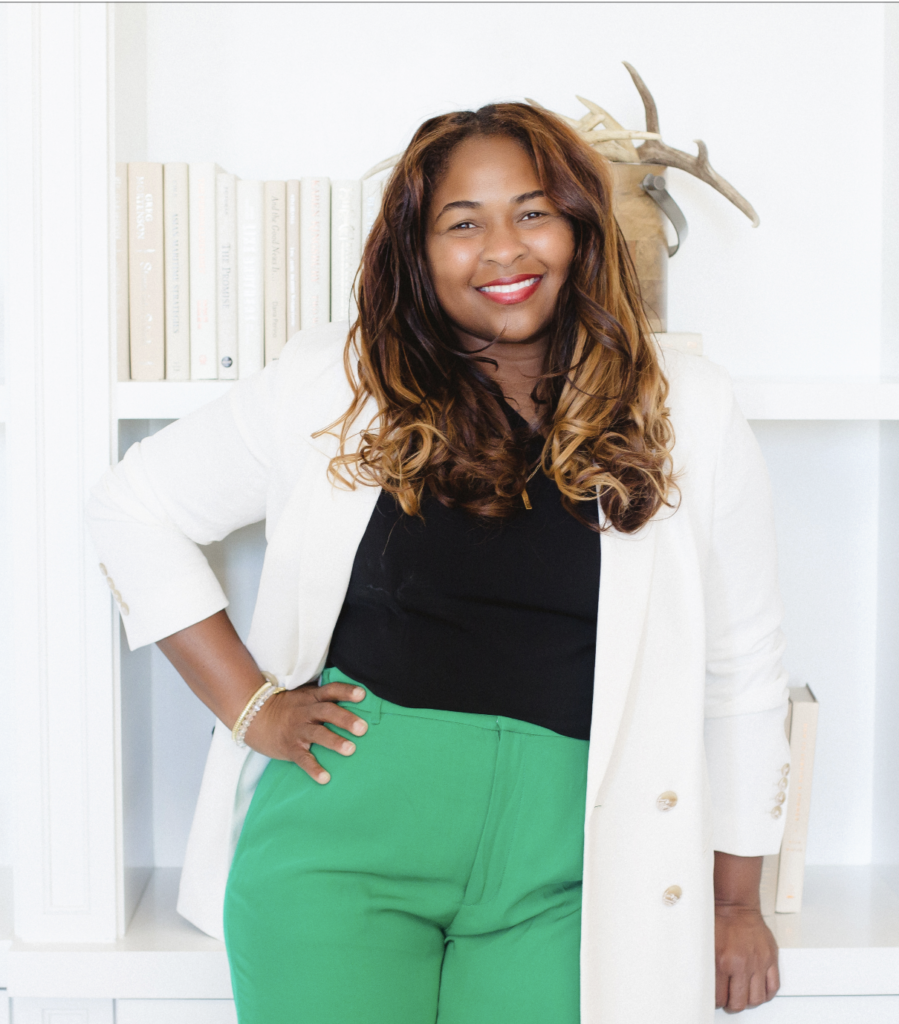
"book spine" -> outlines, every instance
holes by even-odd
[[[279,357],[287,338],[286,306],[287,288],[285,253],[285,220],[286,184],[282,181],[269,181],[264,184],[264,274],[265,318],[265,360],[266,364]]]
[[[770,916],[775,913],[776,903],[777,880],[779,865],[779,854],[764,855],[759,889],[760,897],[760,911],[763,916]]]
[[[335,181],[332,185],[331,274],[331,305],[330,316],[332,321],[355,320],[356,310],[353,294],[353,286],[361,257],[362,219],[362,186],[360,181]]]
[[[133,380],[154,381],[163,379],[165,366],[164,321],[163,185],[161,164],[141,162],[128,164],[128,204],[130,347],[131,376]]]
[[[237,234],[236,201],[236,180],[235,175],[224,172],[217,174],[216,183],[217,323],[218,333],[217,355],[218,359],[217,375],[219,379],[232,380],[238,378],[238,346],[236,272]]]
[[[362,239],[363,245],[369,234],[380,210],[387,177],[365,179],[362,183]]]
[[[262,181],[237,181],[238,272],[237,277],[238,299],[238,368],[240,377],[246,377],[262,369],[264,365],[264,236],[263,224],[264,190]]]
[[[807,688],[791,688],[790,752],[791,761],[784,836],[781,848],[777,880],[776,911],[780,913],[795,913],[801,910],[807,842],[818,712],[818,705]],[[797,699],[804,689],[808,692],[804,699]]]
[[[189,167],[189,245],[191,317],[190,338],[191,379],[217,379],[217,317],[215,219],[216,167],[214,163],[191,163]]]
[[[117,380],[130,380],[130,341],[128,287],[129,278],[128,269],[129,252],[128,245],[128,180],[127,163],[116,163],[115,168],[114,221],[116,272],[115,282],[116,296],[116,330]]]
[[[296,180],[286,182],[286,241],[287,335],[288,339],[300,329],[301,325],[300,292],[300,182]]]
[[[301,182],[300,237],[300,276],[301,322],[304,329],[328,323],[330,318],[330,182],[328,178],[303,178]]]
[[[165,301],[166,380],[190,380],[190,310],[189,271],[189,230],[188,168],[186,163],[168,163],[163,166],[164,184]]]

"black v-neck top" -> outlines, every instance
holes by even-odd
[[[564,510],[555,482],[539,471],[526,486],[532,509],[521,508],[512,518],[490,525],[461,510],[447,508],[430,496],[422,502],[423,519],[402,513],[391,494],[382,491],[356,554],[347,594],[332,639],[327,661],[383,699],[400,705],[504,716],[531,722],[572,738],[589,739],[600,568],[600,536]],[[535,465],[544,441],[537,435],[527,442],[528,459]],[[598,509],[592,502],[582,504],[583,514],[595,522]],[[505,408],[512,425],[526,425],[514,410]]]

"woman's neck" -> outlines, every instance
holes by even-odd
[[[548,339],[540,338],[533,341],[510,343],[497,340],[484,351],[483,355],[493,361],[479,364],[485,373],[494,379],[500,387],[507,402],[536,430],[540,420],[540,413],[532,397],[532,392],[536,382],[544,370]],[[484,341],[465,335],[460,340],[469,351],[479,351],[484,349]]]

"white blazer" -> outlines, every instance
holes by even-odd
[[[586,807],[581,962],[582,1024],[701,1024],[714,1015],[713,850],[751,856],[777,852],[783,827],[779,784],[789,757],[783,726],[786,706],[771,504],[766,470],[752,433],[736,405],[726,373],[704,358],[668,351],[662,361],[669,380],[680,502],[675,512],[664,509],[635,535],[604,532]],[[168,636],[227,607],[227,599],[199,547],[265,518],[267,549],[248,646],[258,664],[290,688],[316,678],[322,670],[358,546],[379,493],[378,487],[335,488],[326,473],[335,438],[310,436],[347,408],[350,394],[342,363],[346,323],[301,331],[267,369],[236,384],[227,395],[133,446],[94,488],[89,506],[90,529],[121,611],[131,649]],[[210,935],[221,937],[223,895],[233,850],[265,758],[234,746],[228,728],[216,724],[184,864],[178,910]]]

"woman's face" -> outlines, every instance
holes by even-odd
[[[533,343],[546,341],[560,288],[567,277],[574,250],[572,225],[544,195],[531,159],[521,146],[508,137],[473,137],[459,144],[452,152],[445,172],[430,200],[426,254],[438,301],[454,324],[463,346],[474,350],[495,339],[502,343]]]

